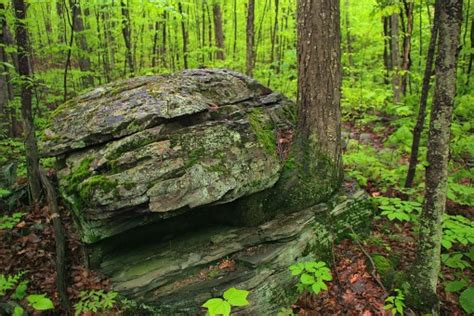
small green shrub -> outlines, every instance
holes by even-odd
[[[249,291],[236,289],[237,288],[228,288],[224,293],[222,298],[212,298],[207,301],[201,306],[207,308],[207,315],[212,316],[217,315],[221,315],[226,316],[230,315],[232,306],[241,307],[249,305],[247,298]]]
[[[333,280],[329,267],[327,267],[325,262],[320,261],[316,262],[311,261],[309,262],[301,262],[290,266],[289,269],[293,276],[299,276],[299,280],[296,286],[298,291],[302,292],[306,291],[317,294],[324,290],[328,289],[325,281],[329,281]]]
[[[468,288],[462,292],[459,298],[459,302],[462,308],[469,314],[470,314],[474,313],[474,287],[470,287]]]
[[[113,291],[107,292],[102,291],[104,290],[91,290],[89,291],[80,291],[80,297],[79,302],[74,305],[75,313],[76,316],[88,312],[98,313],[99,312],[104,312],[111,309],[117,303],[116,298],[118,293]]]
[[[21,220],[21,219],[25,214],[26,213],[16,212],[11,215],[12,216],[5,215],[1,217],[0,218],[0,230],[5,229],[11,229],[17,225]]]
[[[393,316],[399,315],[403,315],[403,314],[405,306],[404,300],[405,302],[405,296],[401,290],[399,289],[395,289],[396,294],[391,296],[388,296],[385,300],[384,310],[390,310]]]
[[[24,315],[24,307],[19,303],[25,299],[29,306],[38,311],[44,311],[54,309],[54,303],[44,294],[33,294],[27,295],[28,280],[21,281],[21,278],[24,276],[25,272],[21,272],[15,275],[0,275],[0,315],[3,312],[17,316]]]
[[[376,197],[372,199],[381,211],[381,215],[385,216],[391,221],[395,220],[404,221],[416,221],[416,216],[421,210],[422,206],[420,203],[413,201],[404,201],[398,198]]]
[[[443,222],[443,234],[441,243],[444,248],[449,249],[456,243],[466,246],[470,244],[474,244],[474,222],[463,216],[457,215],[458,216],[445,215]]]

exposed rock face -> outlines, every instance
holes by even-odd
[[[42,149],[46,155],[62,155],[65,159],[59,175],[63,195],[74,210],[84,243],[92,243],[144,224],[188,211],[200,206],[227,203],[241,197],[269,188],[278,180],[281,164],[277,154],[275,137],[278,130],[291,128],[294,104],[283,96],[272,92],[255,81],[239,74],[224,70],[193,70],[171,75],[134,78],[101,87],[71,101],[57,110]]]
[[[274,212],[275,218],[263,223],[256,204],[272,207],[287,198],[273,190],[284,166],[281,144],[277,146],[278,133],[288,133],[294,127],[295,105],[282,95],[271,91],[245,76],[227,70],[191,70],[172,75],[134,78],[101,87],[71,101],[58,109],[42,147],[44,155],[60,157],[58,176],[62,195],[74,213],[82,239],[86,244],[92,265],[99,268],[113,280],[113,288],[123,294],[148,305],[154,315],[193,315],[201,312],[200,304],[213,296],[219,296],[231,286],[251,291],[249,307],[237,312],[247,315],[274,315],[281,307],[290,305],[294,293],[294,281],[287,267],[298,260],[327,259],[332,240],[341,236],[348,225],[356,229],[367,227],[371,213],[361,193],[333,197],[331,201],[289,214]],[[271,191],[266,199],[253,198]],[[231,226],[227,223],[241,223],[255,225]]]

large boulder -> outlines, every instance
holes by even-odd
[[[248,77],[226,70],[192,70],[170,75],[139,77],[105,85],[68,102],[55,111],[51,127],[46,131],[42,150],[45,155],[60,157],[59,181],[62,194],[74,212],[82,240],[86,243],[93,243],[136,227],[194,210],[199,207],[226,203],[271,187],[278,180],[282,165],[280,157],[283,153],[277,150],[276,139],[279,131],[291,129],[295,104],[282,95],[271,91]]]

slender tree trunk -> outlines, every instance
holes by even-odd
[[[401,88],[400,65],[400,60],[399,37],[399,14],[395,13],[390,16],[391,43],[391,55],[392,73],[392,79],[393,99],[394,103],[399,103],[401,99]]]
[[[154,25],[154,35],[153,39],[152,58],[152,68],[155,69],[156,65],[157,56],[158,52],[158,34],[160,27],[160,22],[158,21],[156,21]]]
[[[71,18],[68,11],[67,12],[67,18],[71,31],[70,37],[68,45],[68,49],[65,66],[64,70],[63,81],[63,89],[64,91],[63,102],[66,102],[68,99],[68,86],[67,88],[68,71],[70,66],[72,50],[72,47],[74,39],[74,24],[71,20]],[[71,6],[71,12],[73,16],[76,14],[75,12],[77,8],[74,1],[74,5]],[[64,5],[66,8],[66,5],[65,0],[64,1]]]
[[[254,56],[254,24],[255,0],[249,0],[247,10],[247,23],[246,30],[247,28],[246,37],[247,44],[246,51],[246,74],[249,76],[253,76]]]
[[[131,37],[130,20],[128,6],[125,2],[124,0],[121,0],[122,27],[122,32],[126,48],[126,52],[125,53],[126,57],[126,61],[128,65],[130,72],[132,76],[135,74],[134,62],[133,61],[132,52]]]
[[[424,125],[426,113],[427,101],[430,88],[430,81],[432,73],[432,69],[434,58],[438,33],[439,21],[439,13],[440,9],[436,6],[435,11],[434,21],[431,32],[431,38],[429,43],[423,80],[420,100],[420,104],[416,123],[413,132],[413,138],[407,176],[405,184],[406,189],[412,187],[417,167],[419,146]]]
[[[41,188],[39,168],[39,158],[35,134],[35,128],[33,123],[32,106],[32,86],[28,79],[31,78],[29,56],[30,49],[27,29],[25,24],[26,12],[26,5],[24,0],[13,0],[16,20],[16,36],[18,51],[18,71],[21,78],[21,111],[22,115],[25,149],[26,162],[29,185],[32,199],[35,204],[39,201],[41,194]]]
[[[471,24],[470,39],[471,45],[469,61],[467,70],[466,75],[467,73],[467,79],[466,86],[470,85],[469,84],[470,76],[472,69],[473,62],[474,56],[474,19],[471,18]]]
[[[234,33],[233,44],[233,57],[234,61],[236,59],[237,43],[237,27],[238,29],[237,22],[237,0],[234,0],[233,5],[234,14],[233,15],[233,29]]]
[[[403,39],[402,69],[403,71],[401,86],[401,92],[405,95],[407,91],[410,67],[411,67],[411,39],[413,31],[413,13],[414,3],[403,0],[405,14],[406,16],[406,26]]]
[[[220,60],[224,60],[225,56],[224,51],[224,37],[222,23],[222,19],[221,8],[219,4],[220,3],[215,2],[213,5],[214,26],[215,34],[215,42],[216,46],[218,49],[216,53],[216,58]]]
[[[349,0],[345,0],[345,17],[346,37],[346,45],[348,56],[349,66],[352,70],[354,66],[353,62],[352,49],[352,39],[350,29],[350,16],[349,12],[350,4]],[[350,75],[351,71],[349,71]]]
[[[271,46],[270,63],[272,64],[274,61],[275,48],[277,39],[278,25],[279,4],[279,0],[275,0],[275,16],[273,26],[271,42]]]
[[[392,65],[390,53],[391,49],[390,32],[390,17],[384,17],[386,16],[382,17],[382,18],[384,37],[384,48],[383,57],[385,70],[384,84],[388,84],[390,80],[390,74],[393,68]]]
[[[161,61],[162,67],[166,68],[168,65],[166,57],[167,51],[167,14],[166,10],[163,14],[162,34],[162,43],[160,49]]]
[[[9,133],[12,129],[10,125],[9,110],[9,95],[8,86],[9,82],[8,73],[8,68],[5,63],[7,63],[7,56],[5,51],[6,43],[3,35],[4,33],[4,24],[6,24],[6,21],[4,13],[5,8],[3,3],[0,3],[0,62],[3,62],[4,64],[0,69],[0,136],[7,135],[14,136]]]
[[[181,27],[183,43],[183,54],[184,68],[188,70],[188,32],[187,32],[182,9],[182,5],[179,1],[178,6],[179,12],[181,16]]]
[[[70,0],[70,5],[72,13],[72,17],[74,28],[75,36],[75,40],[76,44],[80,49],[78,56],[78,61],[80,70],[84,72],[91,72],[91,62],[89,57],[90,51],[87,44],[87,39],[84,33],[83,33],[85,29],[83,20],[82,11],[79,0]],[[90,73],[82,77],[82,82],[85,87],[93,86],[93,77]],[[75,7],[75,9],[72,8]]]
[[[425,199],[422,213],[420,217],[419,237],[415,262],[410,279],[411,283],[410,298],[412,305],[423,312],[430,312],[438,315],[439,309],[436,290],[440,268],[440,255],[442,232],[442,218],[445,211],[446,198],[450,129],[456,86],[456,67],[462,18],[462,0],[438,0],[440,9],[439,22],[439,37],[438,52],[436,62],[436,80],[430,122],[430,127],[428,139],[428,152],[427,159]]]

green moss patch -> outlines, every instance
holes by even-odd
[[[258,108],[253,108],[248,114],[248,119],[251,126],[253,130],[256,135],[258,141],[265,149],[269,154],[274,155],[276,152],[276,138],[274,129],[273,124],[265,119],[266,117],[262,109]]]

